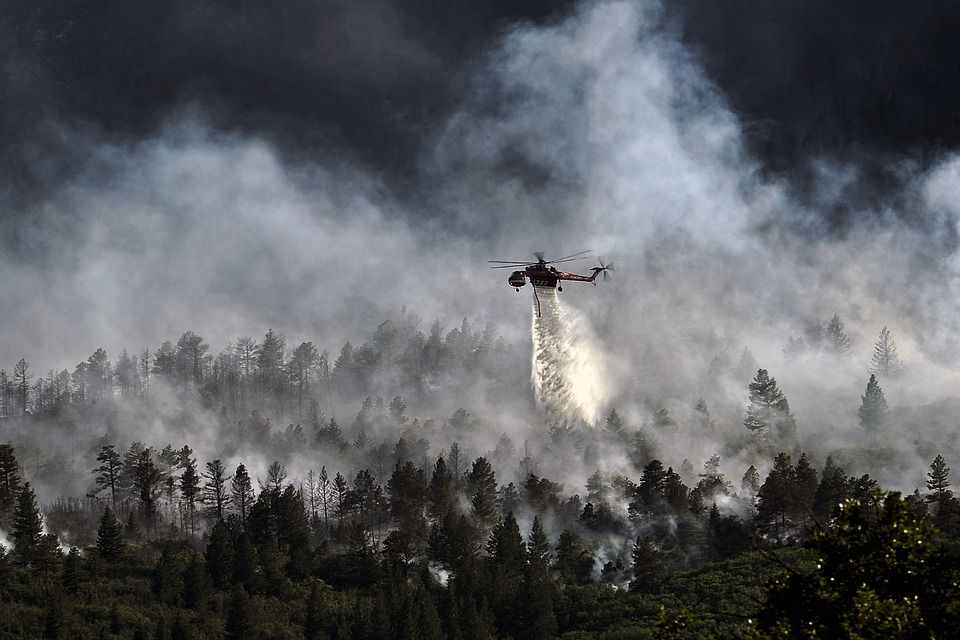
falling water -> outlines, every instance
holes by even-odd
[[[596,424],[604,400],[599,357],[591,346],[592,342],[583,322],[572,310],[563,307],[554,288],[536,287],[533,305],[532,336],[533,346],[532,383],[537,404],[551,422],[570,427],[578,423]],[[540,316],[538,316],[537,297],[539,301]]]

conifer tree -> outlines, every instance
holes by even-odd
[[[846,356],[850,354],[851,350],[851,341],[844,331],[844,324],[837,313],[835,314],[824,328],[823,342],[825,349],[829,352],[839,356]]]
[[[245,525],[251,508],[254,501],[254,497],[251,479],[244,465],[240,464],[237,468],[231,483],[231,500],[234,510],[239,518],[241,523]]]
[[[9,443],[0,443],[0,525],[8,523],[21,490],[21,479],[19,473],[19,465],[15,455],[14,447]]]
[[[793,478],[794,490],[790,493],[791,507],[791,516],[796,523],[806,519],[812,514],[817,487],[819,483],[816,472],[811,465],[807,453],[802,453],[793,470]]]
[[[861,399],[862,403],[858,413],[860,421],[860,427],[868,434],[875,435],[882,432],[887,422],[888,406],[875,374],[871,374],[864,394]]]
[[[813,509],[815,517],[822,523],[827,523],[832,516],[833,511],[845,500],[849,498],[850,490],[850,483],[843,469],[834,463],[832,457],[828,456],[815,495]]]
[[[427,491],[428,505],[428,513],[432,519],[439,520],[450,509],[453,503],[454,494],[452,477],[442,456],[437,458]]]
[[[108,444],[103,446],[97,456],[96,460],[101,463],[94,471],[97,475],[95,481],[98,491],[109,490],[112,505],[115,509],[121,487],[122,462],[120,454],[116,451],[114,445]]]
[[[63,565],[62,584],[65,592],[72,595],[77,593],[80,580],[80,571],[81,563],[79,551],[76,547],[72,547],[64,559]]]
[[[222,589],[229,585],[231,581],[233,570],[234,549],[230,529],[224,521],[220,520],[212,527],[205,553],[206,566],[214,585],[218,588]]]
[[[748,385],[749,393],[749,403],[744,425],[756,438],[765,439],[772,436],[780,442],[791,442],[795,437],[795,422],[790,410],[788,402],[778,387],[775,379],[770,377],[766,369],[759,369],[754,380]]]
[[[513,572],[518,572],[525,559],[525,546],[516,519],[511,511],[503,518],[499,519],[491,532],[486,545],[486,550],[492,561],[499,566],[507,568]]]
[[[760,488],[760,478],[755,466],[751,464],[743,476],[741,483],[741,490],[746,494],[752,498],[756,496]]]
[[[152,450],[144,449],[137,455],[134,477],[134,490],[139,500],[140,507],[144,522],[152,525],[156,524],[158,487],[162,477],[152,459]]]
[[[590,582],[594,561],[591,554],[584,544],[582,537],[573,530],[567,529],[562,532],[558,542],[555,568],[561,580],[568,584],[585,584]]]
[[[704,472],[700,474],[700,479],[698,485],[704,498],[712,499],[718,494],[728,495],[732,490],[730,483],[725,479],[724,475],[720,470],[720,464],[721,460],[719,454],[712,454],[710,458],[704,462]]]
[[[710,412],[704,399],[700,398],[695,405],[692,412],[692,424],[694,428],[704,432],[712,432],[714,425]]]
[[[28,408],[30,385],[30,380],[33,376],[29,370],[29,365],[22,357],[15,366],[13,376],[18,401],[18,405],[20,415],[26,415]]]
[[[774,466],[761,487],[758,494],[756,520],[758,530],[762,533],[773,536],[778,544],[782,544],[784,540],[789,527],[792,523],[789,518],[794,486],[794,470],[791,464],[790,456],[782,452],[775,457]]]
[[[664,498],[671,509],[678,513],[685,512],[689,506],[689,490],[687,486],[683,484],[682,480],[679,474],[675,473],[672,468],[667,468],[664,484]],[[722,479],[721,473],[721,484],[727,484]]]
[[[524,579],[523,610],[525,625],[523,636],[532,640],[545,640],[555,637],[557,630],[557,623],[553,608],[554,586],[549,576],[550,556],[550,546],[539,517],[535,517],[527,543],[527,561]]]
[[[931,464],[927,477],[926,485],[929,492],[925,500],[936,505],[938,511],[949,509],[949,502],[952,497],[952,492],[949,488],[951,484],[949,479],[950,469],[946,464],[942,455],[938,454]]]
[[[99,553],[104,559],[112,561],[118,559],[122,553],[124,548],[123,534],[120,523],[115,518],[112,508],[108,505],[105,509],[100,521],[97,536],[97,549]]]
[[[617,437],[623,435],[624,429],[624,425],[622,420],[616,410],[612,408],[607,417],[605,424],[605,428],[606,432]]]
[[[491,524],[496,516],[496,509],[497,485],[493,469],[485,457],[479,457],[474,462],[468,477],[468,484],[471,489],[471,501],[472,513],[479,521],[485,525]]]
[[[900,373],[902,369],[902,363],[897,352],[897,347],[892,335],[885,325],[881,331],[877,341],[874,346],[874,352],[872,356],[871,363],[870,372],[881,376],[885,378],[890,378],[894,377]]]
[[[37,559],[42,533],[42,518],[36,497],[28,481],[23,486],[18,496],[18,500],[13,515],[13,539],[15,556],[24,564],[31,564]]]
[[[196,503],[200,495],[200,490],[199,477],[197,473],[195,461],[188,460],[181,478],[180,485],[180,489],[186,511],[187,529],[192,535],[196,529],[195,522]]]
[[[206,471],[202,476],[204,480],[202,491],[202,500],[206,506],[210,517],[216,520],[224,519],[226,509],[231,501],[231,497],[226,488],[226,484],[231,478],[226,476],[226,470],[220,458],[206,463]]]
[[[630,582],[630,591],[637,592],[647,592],[652,590],[658,585],[665,575],[665,569],[661,553],[655,546],[650,537],[638,537],[633,547],[631,556],[634,579]]]

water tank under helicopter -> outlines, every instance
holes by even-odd
[[[518,288],[523,287],[526,283],[526,279],[525,275],[523,271],[515,271],[511,273],[508,279],[508,284],[513,287]]]

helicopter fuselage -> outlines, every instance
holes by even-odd
[[[556,288],[561,280],[591,282],[595,284],[596,277],[603,269],[594,267],[592,275],[588,276],[560,271],[553,267],[539,263],[526,266],[523,270],[518,270],[511,273],[508,279],[508,285],[517,289],[525,285],[528,278],[533,287],[546,288]]]

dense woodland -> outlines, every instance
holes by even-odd
[[[450,399],[515,397],[527,384],[523,349],[503,342],[493,326],[418,329],[419,321],[406,314],[380,325],[369,342],[356,347],[346,343],[335,360],[306,341],[292,349],[272,330],[259,342],[243,337],[214,357],[203,339],[191,331],[155,350],[110,359],[101,348],[71,371],[34,376],[25,359],[1,379],[0,528],[5,534],[0,562],[0,638],[458,638],[947,637],[956,620],[960,505],[950,490],[950,469],[939,454],[930,463],[925,486],[907,497],[885,491],[868,475],[850,475],[830,456],[818,462],[798,448],[797,424],[786,398],[767,369],[757,368],[743,381],[749,397],[740,429],[756,462],[728,477],[720,454],[699,461],[665,459],[659,442],[682,429],[707,437],[718,428],[702,399],[683,420],[655,407],[648,422],[632,427],[614,408],[597,428],[538,425],[543,441],[518,443],[486,417],[450,403]],[[884,327],[858,413],[865,438],[882,436],[890,415],[878,378],[894,378],[900,365],[893,339]],[[842,357],[851,347],[838,317],[789,344],[786,350],[827,349]],[[591,469],[583,483],[547,471],[551,457]],[[520,398],[510,408],[528,418],[537,413]],[[611,450],[623,453],[623,465],[606,464]],[[68,489],[56,480],[81,468]],[[493,432],[489,448],[477,432]]]

